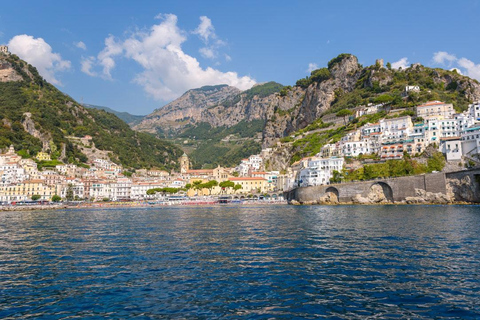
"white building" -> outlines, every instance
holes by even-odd
[[[370,154],[373,152],[370,148],[370,144],[368,139],[363,139],[365,140],[357,141],[353,141],[341,143],[341,151],[343,155],[343,156],[352,157],[356,157],[360,155]]]
[[[239,174],[240,177],[244,177],[249,176],[251,172],[255,172],[259,171],[263,169],[263,158],[259,155],[252,155],[247,159],[242,159],[241,162],[235,169]]]
[[[340,172],[342,170],[344,162],[344,158],[330,158],[326,159],[322,158],[313,157],[309,159],[306,167],[300,170],[297,180],[300,186],[308,186],[325,185],[330,183],[330,180],[333,176],[333,171],[335,170]]]
[[[446,160],[449,161],[458,161],[462,159],[462,142],[460,137],[451,137],[447,138],[441,138],[440,141],[440,145],[439,150],[446,156]]]
[[[417,106],[416,109],[417,117],[420,117],[424,119],[428,119],[432,118],[439,119],[444,119],[453,118],[455,111],[452,104],[447,104],[443,102],[439,101],[433,101]]]
[[[476,126],[467,129],[462,132],[461,140],[462,138],[462,151],[463,155],[471,156],[473,155],[480,154],[480,126]]]
[[[388,119],[383,119],[379,121],[380,126],[382,134],[382,140],[398,140],[407,137],[410,133],[413,127],[413,124],[410,116],[405,116],[403,117],[394,118]]]
[[[121,200],[126,200],[131,198],[131,193],[132,181],[128,178],[118,178],[117,180],[110,184],[111,190],[111,194],[110,199],[114,201]]]
[[[476,102],[470,105],[469,105],[467,113],[474,121],[480,121],[480,101],[478,102]]]
[[[165,185],[161,183],[157,182],[136,182],[131,185],[131,198],[137,200],[155,199],[155,195],[147,195],[147,191],[151,189],[160,188],[166,187],[165,186]]]

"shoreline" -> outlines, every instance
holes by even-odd
[[[271,205],[313,206],[478,206],[480,203],[464,202],[440,203],[407,203],[403,202],[373,203],[355,203],[351,202],[333,203],[323,203],[311,202],[301,203],[294,201],[287,202],[287,201],[277,202],[258,202],[242,203],[222,204],[218,203],[200,204],[182,204],[160,205],[140,205],[108,205],[100,206],[90,205],[75,206],[63,205],[19,206],[0,207],[0,212],[31,211],[59,210],[64,209],[102,209],[141,208],[166,208],[197,207],[217,206],[222,207],[234,207],[258,205],[262,205],[266,206]]]
[[[324,206],[339,206],[343,205],[352,206],[387,206],[385,205],[394,206],[400,205],[413,206],[439,206],[437,205],[447,206],[466,205],[471,206],[480,205],[480,203],[459,201],[457,202],[450,202],[446,203],[440,202],[408,203],[405,201],[392,202],[364,203],[347,202],[327,203],[322,203],[315,201],[300,202],[293,200],[288,202],[289,205],[298,206],[311,206],[315,205]]]
[[[246,201],[248,202],[236,203],[232,203],[224,204],[216,202],[188,203],[157,204],[139,203],[128,203],[122,204],[121,202],[117,203],[96,203],[73,205],[60,204],[58,205],[35,205],[13,206],[0,206],[0,212],[19,211],[55,210],[66,209],[105,209],[128,208],[153,208],[184,207],[220,206],[239,206],[262,205],[288,205],[287,201],[277,201],[273,202],[265,201]]]

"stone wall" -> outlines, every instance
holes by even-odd
[[[436,173],[388,179],[383,179],[327,185],[297,188],[285,193],[285,198],[290,201],[295,201],[301,203],[409,203],[450,203],[455,201],[480,202],[480,169],[476,170],[466,170],[453,173]]]

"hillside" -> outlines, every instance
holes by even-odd
[[[88,104],[81,104],[86,108],[103,110],[105,111],[113,114],[126,123],[130,126],[133,126],[139,123],[144,117],[145,116],[139,115],[134,115],[127,112],[120,112],[112,109],[108,107],[94,105]]]
[[[260,144],[264,147],[270,147],[281,139],[309,126],[322,126],[318,119],[327,114],[371,103],[384,103],[392,109],[405,108],[412,113],[415,105],[432,100],[440,100],[453,104],[456,110],[461,111],[466,109],[469,103],[480,98],[480,85],[477,81],[452,71],[430,68],[417,64],[403,70],[396,70],[383,66],[382,62],[366,67],[361,66],[355,56],[350,54],[342,54],[328,62],[328,66],[313,71],[310,76],[298,80],[294,86],[274,86],[272,82],[257,86],[243,92],[224,92],[221,96],[217,95],[214,101],[209,101],[211,94],[206,90],[200,100],[191,99],[185,104],[185,96],[191,96],[192,89],[180,98],[167,105],[169,112],[160,109],[145,118],[135,129],[159,133],[171,132],[168,136],[180,138],[187,131],[195,133],[197,129],[207,124],[214,128],[228,128],[254,121],[264,121]],[[192,150],[193,154],[200,153],[205,140],[191,135]],[[211,153],[209,162],[224,164],[222,154]],[[297,149],[308,148],[314,150],[318,149],[318,143],[297,143]],[[420,91],[404,96],[405,86],[418,86]],[[172,107],[175,106],[175,117],[172,117]],[[342,134],[333,132],[332,135]],[[257,135],[258,131],[251,134]],[[179,138],[176,143],[181,143]]]
[[[87,155],[80,149],[89,149],[102,151],[114,161],[126,167],[138,168],[143,167],[155,167],[168,169],[176,167],[176,161],[181,154],[181,150],[169,143],[156,138],[151,135],[134,131],[125,123],[114,115],[105,111],[85,108],[44,80],[34,67],[21,60],[15,55],[0,55],[0,68],[3,74],[8,74],[8,78],[0,83],[0,118],[2,122],[0,129],[0,149],[4,149],[12,143],[20,154],[26,158],[32,157],[42,150],[50,153],[52,158],[65,162],[81,164],[87,162]],[[92,138],[93,145],[81,145],[75,137],[82,137],[89,134]]]

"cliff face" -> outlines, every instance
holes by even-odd
[[[148,115],[138,124],[133,128],[139,131],[143,131],[152,133],[156,133],[160,127],[165,131],[178,132],[185,128],[187,125],[201,122],[202,116],[202,112],[232,96],[241,92],[238,88],[225,85],[219,85],[217,86],[208,86],[197,89],[190,90],[174,101]]]
[[[0,55],[0,82],[15,82],[22,81],[23,79],[21,75],[16,71],[15,71],[14,67],[7,59],[2,57],[2,55]]]

